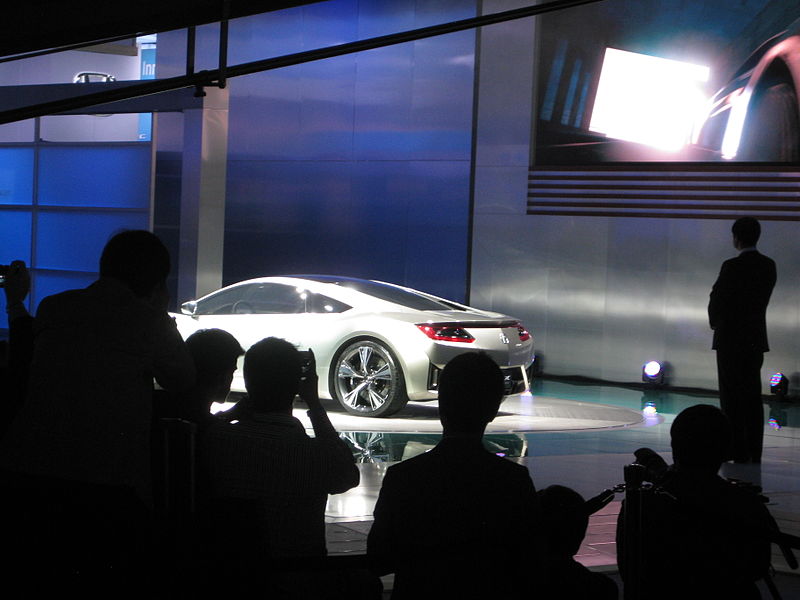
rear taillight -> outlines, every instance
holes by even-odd
[[[456,324],[447,324],[425,323],[423,324],[416,324],[418,328],[431,339],[439,341],[457,342],[466,343],[471,343],[475,341],[474,337],[462,327]]]
[[[520,341],[528,341],[531,337],[530,333],[526,329],[520,322],[515,325],[518,331]]]

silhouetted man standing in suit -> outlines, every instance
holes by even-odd
[[[710,326],[714,332],[712,348],[717,351],[718,378],[721,409],[730,420],[733,428],[733,458],[735,462],[760,462],[763,443],[763,414],[760,371],[763,363],[763,353],[769,350],[766,327],[766,310],[776,279],[776,269],[774,261],[756,251],[756,244],[760,236],[760,223],[752,217],[741,217],[732,226],[734,247],[740,251],[738,256],[724,262],[719,275],[711,291],[708,309]]]

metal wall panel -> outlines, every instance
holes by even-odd
[[[611,381],[639,381],[642,362],[651,359],[667,361],[672,385],[716,389],[716,366],[707,316],[708,297],[722,261],[735,255],[730,239],[730,221],[703,221],[582,217],[491,215],[476,213],[472,276],[472,304],[519,316],[532,331],[545,373],[588,376]],[[798,250],[792,223],[764,222],[760,249],[778,263],[778,280],[767,315],[771,349],[764,357],[764,391],[769,374],[778,370],[795,376],[800,368],[800,310],[800,268],[795,257]]]
[[[592,198],[571,199],[570,193],[562,190],[561,207],[540,205],[539,200],[552,201],[539,193],[533,211],[525,199],[529,195],[525,172],[530,146],[535,28],[526,20],[482,30],[478,58],[480,82],[477,119],[471,304],[519,316],[532,332],[544,372],[553,374],[589,376],[611,381],[639,382],[643,362],[651,358],[669,362],[670,384],[711,389],[717,388],[716,366],[707,315],[708,296],[723,261],[735,255],[730,232],[733,217],[747,212],[736,209],[737,202],[750,206],[749,193],[721,190],[719,180],[703,183],[704,174],[697,173],[699,183],[713,189],[711,193],[743,196],[740,200],[720,199],[724,219],[705,218],[699,213],[686,218],[646,218],[619,214],[625,207],[607,211],[609,216],[587,216],[570,213],[569,202],[594,202]],[[765,219],[760,249],[778,262],[778,280],[767,316],[772,351],[764,356],[764,392],[769,374],[778,370],[791,374],[796,387],[800,365],[800,252],[796,222]],[[515,7],[512,1],[484,2],[484,11]],[[768,203],[788,206],[797,200],[797,191],[791,191],[792,199]],[[777,219],[793,213],[779,210],[768,215]],[[793,183],[769,183],[764,187],[792,187]],[[641,174],[631,168],[629,185]],[[669,173],[660,184],[672,185]],[[666,193],[682,195],[680,188]],[[597,193],[583,189],[580,194]]]

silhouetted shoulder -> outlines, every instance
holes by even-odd
[[[511,488],[524,495],[535,493],[533,483],[526,467],[494,454],[480,447],[467,446],[443,440],[438,446],[425,453],[403,461],[389,468],[383,484],[398,489],[426,486],[430,489],[447,490],[477,488],[473,493],[482,493],[495,485],[494,493],[500,494],[507,493]]]

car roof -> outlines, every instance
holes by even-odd
[[[361,298],[367,297],[372,301],[388,302],[392,304],[415,310],[456,310],[461,311],[471,309],[468,306],[411,288],[386,282],[345,276],[313,274],[297,274],[293,275],[280,275],[257,278],[236,283],[232,285],[263,282],[271,282],[289,284],[296,284],[302,281],[337,287],[339,299],[346,302],[354,300],[353,294],[357,294]],[[316,291],[326,293],[323,289],[317,287]]]

